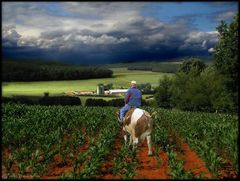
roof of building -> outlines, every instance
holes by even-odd
[[[127,92],[128,89],[113,89],[108,91],[111,93],[123,93]]]

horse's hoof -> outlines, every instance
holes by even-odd
[[[148,152],[148,156],[152,156],[153,155],[151,151],[149,154]]]

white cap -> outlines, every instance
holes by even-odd
[[[132,80],[131,83],[132,84],[136,84],[136,81]]]

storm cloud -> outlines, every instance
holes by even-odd
[[[3,2],[2,33],[2,44],[3,56],[7,57],[48,59],[77,63],[105,63],[122,62],[142,60],[157,60],[181,57],[181,56],[202,55],[210,55],[209,53],[218,41],[218,34],[215,30],[203,32],[194,27],[194,20],[192,16],[176,16],[171,22],[162,21],[154,17],[148,16],[144,16],[140,13],[144,7],[150,3],[143,2],[96,2],[92,3],[88,2],[41,2],[27,3],[21,2],[17,3],[13,2]],[[233,16],[229,12],[226,16]],[[219,17],[224,15],[219,13]],[[211,18],[217,18],[216,15]]]

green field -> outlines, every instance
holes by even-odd
[[[78,80],[56,81],[46,81],[24,82],[2,82],[2,96],[24,95],[28,95],[41,96],[44,92],[48,92],[52,95],[64,94],[64,92],[75,91],[95,91],[97,86],[99,83],[108,84],[112,83],[114,88],[129,87],[129,82],[132,80],[136,80],[138,84],[146,83],[150,83],[154,87],[158,86],[159,80],[164,76],[162,75],[167,75],[171,76],[174,74],[146,71],[131,71],[126,68],[120,67],[122,68],[110,68],[114,71],[113,78],[90,79],[86,80]]]

